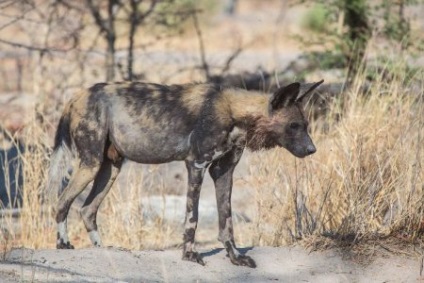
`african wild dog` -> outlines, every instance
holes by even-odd
[[[49,188],[59,188],[67,169],[67,161],[73,156],[77,164],[67,186],[59,195],[56,219],[58,227],[57,249],[72,249],[67,233],[67,216],[71,204],[90,182],[94,180],[93,187],[81,210],[81,216],[94,246],[101,246],[101,239],[97,231],[96,216],[99,207],[116,178],[125,159],[148,164],[157,164],[184,159],[188,173],[188,186],[183,253],[183,259],[204,264],[202,258],[193,248],[198,218],[199,195],[205,171],[209,166],[209,172],[215,184],[219,218],[219,239],[224,245],[233,264],[255,267],[255,262],[248,256],[239,254],[234,242],[231,205],[232,175],[245,147],[254,150],[283,147],[299,158],[315,153],[316,149],[307,131],[308,123],[302,109],[302,100],[323,82],[311,84],[294,83],[278,89],[274,94],[270,95],[238,89],[226,88],[211,84],[162,85],[138,82],[118,83],[100,83],[74,97],[65,107],[58,126],[50,168]]]

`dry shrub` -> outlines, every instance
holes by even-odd
[[[48,151],[48,142],[50,139],[47,134],[45,127],[40,124],[38,119],[35,118],[36,110],[32,113],[27,113],[29,116],[33,114],[34,119],[29,119],[33,121],[27,124],[19,135],[21,139],[26,141],[23,151],[18,153],[20,165],[23,170],[23,179],[21,191],[22,201],[18,208],[19,213],[19,217],[16,217],[16,213],[4,213],[0,223],[0,231],[2,234],[0,237],[0,246],[3,247],[10,245],[15,246],[25,246],[37,248],[42,247],[50,247],[55,241],[55,228],[51,212],[51,206],[45,205],[42,194],[45,182],[45,178],[49,160]],[[1,167],[8,168],[7,164],[1,164]]]
[[[372,236],[379,237],[396,234],[412,239],[423,232],[424,162],[423,140],[424,136],[424,110],[422,88],[414,92],[398,78],[389,83],[377,82],[366,95],[360,94],[358,87],[344,94],[333,106],[333,114],[323,122],[327,125],[322,128],[322,121],[312,123],[312,134],[318,149],[316,154],[303,160],[295,159],[284,148],[250,155],[250,181],[256,189],[257,214],[255,245],[283,245],[306,236],[324,235],[341,239],[355,239]],[[339,117],[341,111],[342,117],[334,120],[330,117]],[[358,86],[362,84],[360,77],[357,82]]]

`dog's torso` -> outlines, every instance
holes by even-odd
[[[89,120],[97,119],[94,124],[105,125],[108,130],[108,138],[121,156],[133,161],[151,164],[164,163],[176,160],[188,160],[193,161],[200,166],[204,166],[231,149],[235,144],[240,145],[244,143],[246,132],[236,127],[231,118],[230,108],[222,90],[217,85],[203,84],[173,85],[169,86],[136,82],[138,83],[97,84],[71,102],[71,105],[81,104],[87,105],[86,109],[81,107],[71,113],[71,120],[87,124]],[[91,115],[101,111],[101,115]],[[74,128],[79,128],[76,124]]]

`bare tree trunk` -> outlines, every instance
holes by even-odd
[[[108,26],[106,34],[107,45],[106,64],[106,80],[109,81],[113,81],[115,77],[115,43],[116,39],[115,28],[115,22],[114,7],[116,3],[116,0],[109,0],[108,5],[108,13],[107,26]]]
[[[17,87],[16,85],[17,91],[18,93],[22,93],[23,89],[22,85],[23,77],[23,63],[21,58],[17,58],[16,60],[17,78]]]
[[[348,60],[349,64],[347,78],[347,82],[350,83],[354,80],[363,61],[368,41],[371,35],[371,29],[368,22],[367,11],[367,5],[365,0],[344,0],[345,20],[345,24],[348,26],[349,48]]]
[[[134,63],[134,49],[135,35],[138,28],[143,22],[154,10],[159,1],[157,0],[151,0],[149,8],[144,12],[140,12],[140,6],[143,0],[130,0],[130,10],[129,21],[130,25],[129,38],[128,54],[127,61],[127,79],[131,81],[135,79],[133,67]]]
[[[410,32],[411,32],[410,28],[410,24],[408,20],[406,19],[405,14],[405,0],[401,0],[400,2],[399,0],[399,9],[398,13],[399,21],[399,28],[401,32],[402,36],[401,41],[401,46],[402,50],[406,50],[410,43]]]
[[[201,66],[204,72],[206,80],[209,81],[211,78],[211,76],[208,63],[207,64],[206,57],[204,43],[202,35],[202,32],[200,28],[199,21],[198,23],[197,11],[193,11],[191,15],[192,15],[194,25],[196,33],[198,38],[199,44],[201,62],[202,66]]]
[[[138,3],[140,3],[136,0],[131,0],[130,3],[131,8],[130,21],[129,42],[128,50],[127,65],[127,79],[131,81],[134,79],[133,67],[134,55],[134,38],[138,25],[139,20],[138,11]]]
[[[106,57],[106,80],[110,81],[114,80],[115,76],[115,43],[116,39],[115,26],[115,8],[119,8],[119,1],[115,0],[109,0],[107,9],[108,15],[107,19],[104,19],[101,15],[100,11],[100,7],[94,4],[93,0],[86,0],[91,13],[94,19],[96,24],[104,36],[107,44]]]

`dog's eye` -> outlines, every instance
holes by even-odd
[[[296,130],[300,128],[302,126],[300,124],[296,122],[292,122],[291,124],[290,122],[290,128],[294,130]]]

